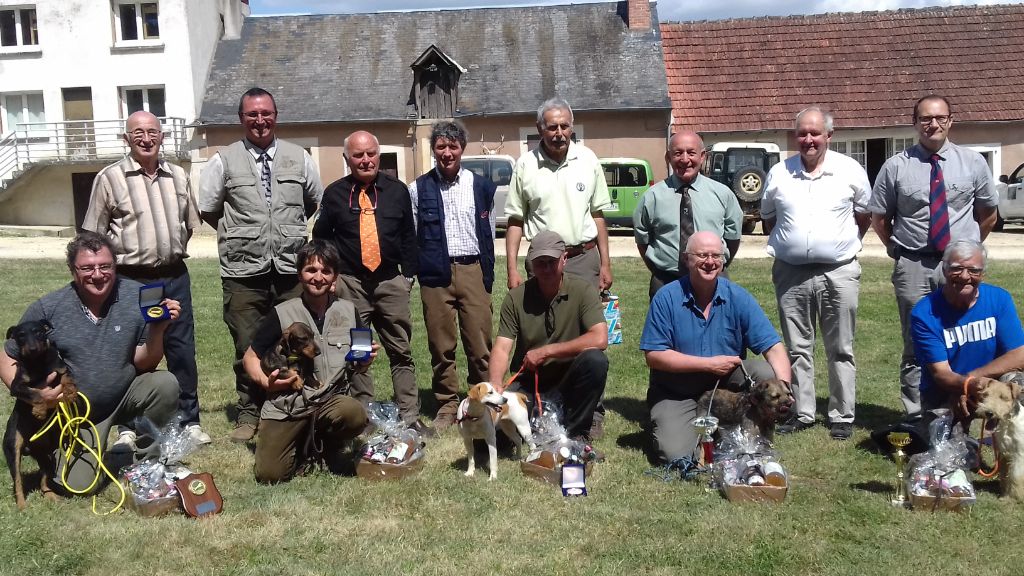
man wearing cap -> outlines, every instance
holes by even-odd
[[[950,102],[944,97],[933,94],[919,99],[914,107],[912,119],[919,136],[919,143],[887,159],[876,179],[868,207],[872,214],[872,226],[894,261],[892,278],[902,329],[903,351],[900,369],[901,397],[908,416],[915,419],[921,415],[920,381],[921,367],[915,356],[910,330],[910,313],[916,303],[939,286],[942,253],[950,241],[963,238],[984,241],[994,226],[997,216],[998,196],[988,164],[978,152],[956,145],[947,139],[953,124]]]
[[[544,230],[533,237],[527,256],[535,275],[509,291],[501,307],[498,333],[491,351],[490,381],[498,390],[502,390],[511,355],[511,368],[516,374],[508,389],[531,391],[536,387],[543,394],[557,393],[561,398],[565,426],[570,437],[589,442],[594,410],[605,388],[609,361],[603,351],[607,348],[607,328],[598,291],[584,280],[573,275],[564,273],[567,256],[564,242],[557,233]]]

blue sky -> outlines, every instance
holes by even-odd
[[[775,15],[804,14],[850,11],[883,10],[937,6],[1007,3],[993,0],[732,0],[721,2],[698,0],[660,0],[657,5],[661,21],[696,20]],[[497,0],[376,0],[371,3],[373,10],[367,10],[368,3],[364,0],[249,0],[253,15],[321,13],[345,13],[375,11],[410,10],[521,5],[543,5],[591,2],[595,0]]]

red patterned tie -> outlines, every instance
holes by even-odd
[[[944,251],[950,239],[948,208],[943,174],[939,162],[940,158],[939,154],[933,154],[930,159],[931,163],[930,198],[930,222],[928,238],[929,245],[939,252]]]

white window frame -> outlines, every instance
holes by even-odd
[[[7,101],[9,97],[20,97],[21,101],[21,111],[24,118],[28,119],[28,96],[35,95],[39,95],[43,100],[43,110],[42,108],[43,123],[46,119],[45,99],[43,91],[27,91],[23,92],[9,92],[0,94],[0,116],[3,120],[3,132],[8,133],[14,131],[16,127],[8,125],[8,114]],[[27,135],[32,138],[33,132],[45,132],[47,127],[38,127],[33,130],[26,130]]]
[[[14,12],[15,22],[15,34],[16,44],[12,46],[0,46],[0,53],[40,52],[41,48],[38,29],[38,10],[35,4],[26,4],[22,5],[0,6],[0,12],[10,11]],[[33,10],[36,14],[36,19],[37,27],[35,44],[23,44],[23,29],[22,10]]]
[[[829,149],[851,157],[859,163],[862,167],[866,169],[867,151],[866,139],[846,139],[840,140],[832,139],[829,144]],[[857,152],[850,151],[854,144],[859,144],[861,150]]]
[[[157,8],[158,22],[159,22],[160,5],[158,0],[113,0],[111,5],[114,40],[114,46],[157,46],[163,44],[162,35],[154,38],[145,38],[145,26],[142,9],[143,4],[156,4]],[[122,39],[121,5],[134,5],[136,10],[135,23],[138,39],[132,40]]]
[[[520,156],[527,154],[532,147],[529,138],[535,138],[539,144],[539,136],[536,125],[519,128]],[[584,145],[584,124],[573,124],[574,143]]]
[[[887,151],[886,158],[891,157],[898,153],[911,147],[917,143],[917,138],[913,136],[908,136],[904,137],[893,137],[888,139],[887,146]]]
[[[981,143],[977,144],[964,144],[960,146],[973,150],[982,154],[990,153],[990,169],[993,175],[993,180],[997,181],[1002,172],[1001,147],[1000,143]]]
[[[127,118],[130,114],[128,111],[128,97],[127,92],[131,90],[141,90],[143,98],[143,110],[151,113],[150,104],[150,90],[159,89],[164,91],[164,117],[168,117],[167,110],[167,90],[165,85],[142,85],[138,86],[125,86],[119,87],[120,106],[122,118]]]

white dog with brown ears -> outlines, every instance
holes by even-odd
[[[994,432],[994,441],[998,456],[997,463],[1002,496],[1024,502],[1024,409],[1021,404],[1021,386],[1019,382],[1024,381],[1024,375],[1020,372],[1009,372],[997,380],[979,378],[981,385],[976,395],[977,401],[975,415],[999,420]]]
[[[470,387],[466,398],[459,404],[456,420],[464,442],[468,461],[465,476],[474,476],[475,466],[473,440],[484,439],[488,448],[489,462],[489,481],[497,478],[496,428],[499,427],[512,441],[515,447],[516,458],[520,457],[521,443],[527,442],[531,450],[536,446],[533,442],[525,394],[514,392],[498,393],[490,383],[483,382]]]

